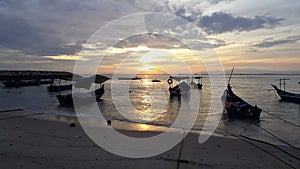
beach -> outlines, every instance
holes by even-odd
[[[198,139],[199,135],[195,132],[189,133],[183,141],[165,153],[153,157],[137,159],[121,157],[110,153],[106,151],[94,143],[85,133],[77,121],[76,117],[71,118],[67,118],[48,117],[53,115],[36,113],[25,111],[9,111],[0,113],[0,128],[1,132],[0,139],[0,168],[42,168],[46,169],[55,168],[75,168],[122,168],[126,169],[131,168],[164,168],[168,169],[179,168],[261,168],[300,168],[300,163],[299,159],[300,155],[300,151],[284,146],[272,146],[267,144],[231,136],[222,136],[214,135],[208,139],[205,143],[199,144]],[[121,133],[135,137],[145,137],[153,135],[153,131],[148,131],[122,130]],[[126,147],[121,147],[125,151],[131,151]],[[75,127],[70,127],[71,122],[75,124]],[[111,125],[114,126],[114,120]]]

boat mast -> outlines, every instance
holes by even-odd
[[[230,74],[228,82],[228,85],[230,85],[231,78],[234,70],[234,65],[233,67]]]

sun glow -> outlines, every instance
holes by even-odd
[[[140,67],[140,71],[155,71],[156,67],[155,67],[151,65],[147,65],[143,66],[141,69]]]
[[[73,61],[80,60],[85,60],[85,59],[79,56],[73,55],[60,55],[56,56],[43,56],[46,58],[50,58],[56,60],[75,60]]]
[[[162,59],[164,57],[154,56],[150,54],[147,54],[145,55],[141,57],[140,57],[139,61],[142,63],[149,63],[158,62],[162,62],[166,60]]]
[[[156,74],[160,71],[158,71],[158,67],[156,66],[151,65],[147,64],[148,65],[144,65],[143,67],[138,68],[139,73],[137,74]]]

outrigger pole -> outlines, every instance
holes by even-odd
[[[286,84],[286,80],[290,80],[291,79],[282,78],[284,79],[279,79],[280,83],[279,81],[279,88],[282,89],[282,85],[283,85],[283,89],[285,92],[286,86],[285,88]]]

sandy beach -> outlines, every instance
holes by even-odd
[[[37,168],[42,168],[46,169],[55,168],[65,169],[70,168],[74,169],[93,168],[122,168],[126,169],[131,168],[160,168],[165,169],[186,168],[242,168],[270,168],[274,169],[279,168],[300,168],[300,162],[299,160],[300,152],[285,146],[277,146],[281,149],[266,144],[241,138],[230,137],[212,136],[209,140],[202,144],[198,144],[198,133],[192,133],[188,134],[185,140],[170,150],[160,155],[150,158],[134,159],[121,157],[110,153],[95,144],[85,133],[76,119],[68,119],[62,118],[59,120],[44,120],[45,114],[37,114],[30,112],[18,111],[0,112],[0,128],[1,132],[0,139],[0,168],[26,168],[30,169]],[[131,136],[141,137],[142,136],[153,135],[152,131],[123,131],[121,132]],[[75,127],[69,127],[75,121]],[[123,151],[130,151],[126,146]],[[179,156],[180,149],[183,151]]]

